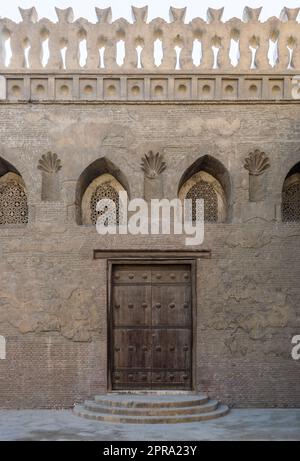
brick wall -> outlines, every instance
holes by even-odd
[[[299,105],[293,104],[250,104],[170,105],[166,104],[102,105],[87,104],[45,105],[1,104],[0,109],[1,157],[13,164],[22,175],[27,188],[29,205],[29,224],[25,226],[0,227],[0,334],[7,338],[7,359],[0,361],[0,406],[4,408],[69,407],[76,401],[106,390],[107,350],[107,310],[106,261],[93,259],[93,249],[184,249],[184,238],[180,236],[120,236],[100,237],[92,227],[75,224],[75,195],[77,180],[86,167],[98,158],[105,156],[122,171],[128,181],[131,197],[143,197],[143,173],[140,168],[141,157],[151,149],[162,152],[168,167],[163,174],[164,195],[170,199],[176,196],[180,179],[187,168],[200,157],[208,154],[219,160],[230,173],[232,188],[231,194],[232,216],[227,224],[207,224],[203,248],[212,250],[212,260],[199,260],[197,274],[197,325],[196,352],[198,388],[227,403],[238,406],[300,406],[300,363],[291,359],[291,338],[300,332],[300,263],[299,224],[284,224],[280,222],[281,188],[288,171],[299,161],[300,115]],[[258,204],[249,203],[248,173],[243,167],[245,157],[257,147],[269,155],[271,167],[265,174],[266,200]],[[50,150],[58,154],[64,168],[60,171],[61,197],[60,204],[41,202],[41,173],[37,167],[40,156]]]

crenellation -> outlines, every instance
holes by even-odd
[[[148,15],[148,6],[147,6],[140,8],[132,6],[132,17],[133,23],[146,23]]]
[[[95,7],[96,14],[98,21],[98,23],[103,24],[111,24],[112,20],[112,11],[111,7],[100,9],[99,7]]]
[[[280,20],[284,22],[289,22],[291,21],[296,22],[297,18],[299,14],[300,8],[290,8],[284,7],[281,12],[280,16]]]
[[[300,71],[298,47],[300,35],[300,26],[297,20],[300,8],[284,8],[279,18],[273,17],[264,22],[259,21],[262,9],[245,7],[242,20],[233,17],[227,21],[222,20],[224,8],[216,9],[208,8],[206,20],[197,17],[188,23],[185,22],[186,8],[170,8],[170,22],[157,18],[147,23],[148,7],[132,7],[132,22],[122,18],[112,21],[112,8],[96,9],[97,23],[92,23],[82,17],[74,21],[74,13],[72,8],[61,9],[56,7],[57,23],[44,18],[39,20],[35,8],[20,9],[22,20],[19,24],[6,18],[0,19],[0,68],[2,73],[8,70],[20,71],[27,69],[46,71],[55,71],[62,70],[75,71],[81,68],[110,73],[117,70],[134,72],[142,69],[149,72],[183,70],[192,71],[197,70],[202,73],[218,69],[226,72],[247,71],[258,71],[281,72],[291,70]],[[163,57],[160,65],[155,65],[154,52],[154,44],[158,37],[162,41]],[[195,65],[193,61],[193,50],[196,39],[201,43],[202,53],[200,65]],[[233,65],[230,58],[231,40],[236,40],[240,55],[237,63]],[[125,56],[123,63],[117,62],[117,49],[119,40],[124,40]],[[80,43],[86,39],[87,54],[85,66],[80,61]],[[270,49],[270,39],[278,48],[278,56],[271,63],[269,59]],[[49,52],[48,63],[44,67],[43,42],[48,39]],[[8,63],[7,44],[9,37],[12,57]]]
[[[73,23],[74,19],[74,15],[73,8],[70,7],[65,9],[61,9],[57,7],[55,7],[55,9],[58,20],[59,23],[68,24]]]
[[[262,7],[256,8],[245,7],[243,13],[243,21],[246,23],[253,23],[258,22],[262,11]]]
[[[186,7],[184,8],[180,8],[170,7],[169,13],[170,17],[170,22],[183,23],[184,23],[186,14]]]
[[[224,11],[224,7],[223,7],[219,9],[208,8],[207,13],[207,23],[220,22],[221,22],[223,15]]]

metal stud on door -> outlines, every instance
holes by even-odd
[[[192,345],[192,299],[190,266],[181,264],[175,265],[162,264],[138,265],[116,265],[112,277],[112,355],[111,359],[112,367],[112,389],[191,389]]]

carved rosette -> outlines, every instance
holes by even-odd
[[[49,152],[43,155],[39,161],[38,168],[42,173],[42,201],[47,201],[54,202],[59,201],[60,197],[60,189],[59,176],[58,174],[62,167],[61,162],[56,153]]]
[[[166,164],[163,159],[163,157],[158,151],[155,155],[152,150],[142,158],[141,168],[144,173],[144,198],[148,201],[154,198],[158,198],[159,199],[163,198],[163,184],[161,175],[166,168]]]
[[[266,183],[265,179],[264,174],[269,167],[270,169],[270,164],[269,159],[265,153],[257,149],[249,154],[249,155],[245,160],[244,168],[249,171],[249,200],[252,202],[258,202],[264,200],[266,191]]]

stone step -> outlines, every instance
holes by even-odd
[[[191,394],[170,394],[166,395],[162,394],[111,394],[95,396],[95,401],[103,406],[114,407],[148,408],[169,408],[189,407],[202,405],[208,403],[208,396],[204,394],[189,393]]]
[[[224,416],[228,413],[229,409],[226,405],[219,405],[217,409],[207,413],[178,415],[172,416],[132,416],[118,415],[111,413],[100,413],[87,410],[84,406],[76,405],[74,409],[74,413],[79,416],[84,417],[91,420],[122,424],[130,423],[135,424],[164,424],[187,423],[205,421]]]
[[[141,417],[154,416],[160,417],[165,416],[188,415],[206,413],[216,410],[218,406],[218,402],[211,400],[206,403],[200,405],[175,407],[152,407],[150,403],[148,407],[145,407],[113,406],[114,407],[103,405],[94,401],[85,401],[83,406],[86,410],[96,412],[108,414],[131,416],[137,416]]]

